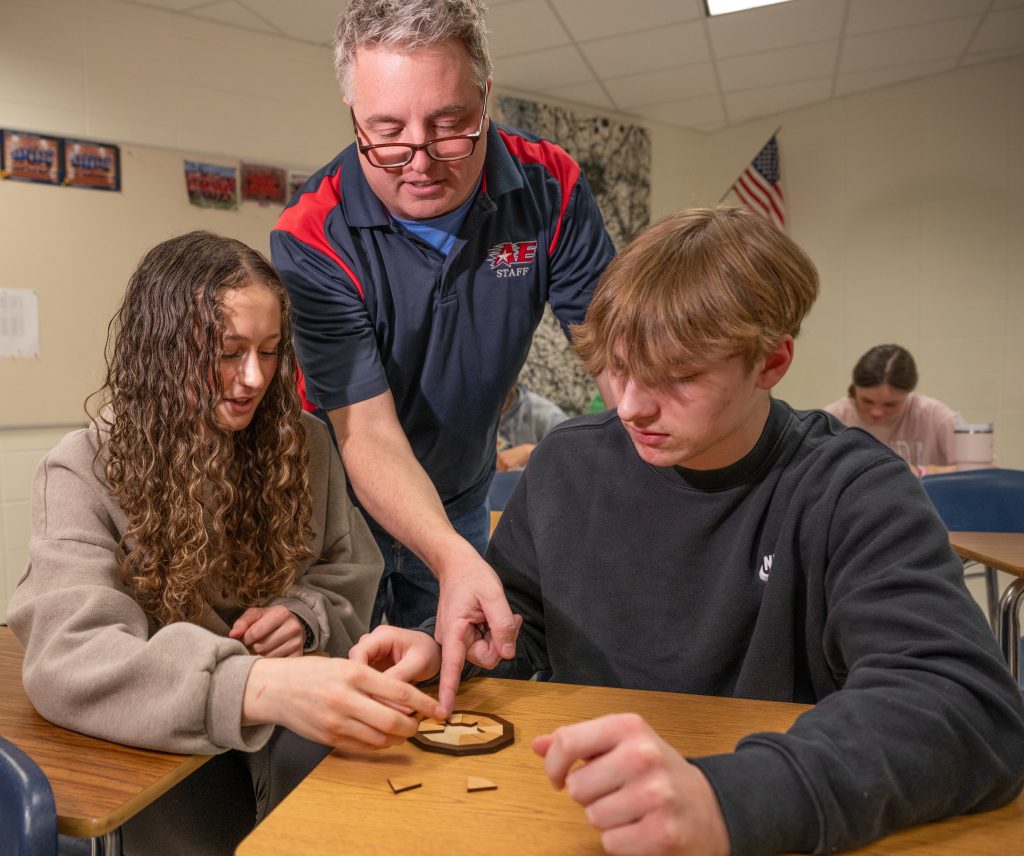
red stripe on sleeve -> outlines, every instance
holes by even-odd
[[[349,266],[342,260],[328,240],[325,233],[326,220],[331,211],[340,204],[341,196],[340,187],[341,167],[332,175],[325,175],[317,189],[303,194],[296,204],[286,209],[281,215],[275,228],[287,232],[304,244],[325,255],[339,265],[358,290],[361,299],[365,298],[361,283]]]
[[[557,179],[562,191],[561,207],[553,236],[548,249],[548,256],[554,254],[560,234],[564,217],[572,191],[580,175],[579,165],[562,149],[556,145],[547,141],[533,142],[499,129],[499,133],[508,150],[524,163],[535,163],[540,164]]]
[[[303,411],[312,412],[316,410],[315,404],[310,403],[306,395],[306,384],[304,375],[296,360],[296,387]]]

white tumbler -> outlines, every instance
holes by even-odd
[[[993,423],[966,423],[956,425],[954,429],[955,433],[955,454],[956,466],[958,470],[968,470],[989,467],[993,467],[994,451]]]

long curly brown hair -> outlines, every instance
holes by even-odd
[[[300,563],[312,555],[306,543],[312,507],[307,472],[308,451],[294,379],[296,369],[287,296],[274,269],[262,255],[236,240],[198,230],[163,242],[147,253],[132,276],[122,304],[108,328],[106,381],[98,393],[97,423],[109,432],[101,443],[107,481],[129,524],[122,537],[122,578],[136,601],[159,624],[197,620],[204,612],[207,595],[234,598],[242,607],[258,606],[283,593],[293,581]],[[268,288],[281,302],[281,334],[278,369],[247,428],[234,433],[217,424],[215,410],[223,395],[219,367],[222,353],[223,303],[226,293],[255,284]]]

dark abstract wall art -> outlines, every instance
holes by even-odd
[[[601,210],[607,228],[617,248],[621,248],[650,221],[650,189],[651,143],[647,128],[614,121],[606,117],[578,114],[569,109],[508,96],[499,97],[494,114],[497,121],[558,143],[580,164]],[[581,371],[556,319],[548,308],[536,333],[530,354],[519,378],[529,388],[553,401],[570,414],[583,413],[596,391],[593,381]]]

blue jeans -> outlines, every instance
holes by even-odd
[[[371,618],[370,629],[376,628],[385,616],[391,625],[409,628],[419,627],[425,620],[436,616],[439,592],[438,580],[419,557],[387,533],[375,529],[374,535],[384,559],[384,569]],[[482,554],[486,549],[490,528],[489,508],[486,503],[471,510],[449,518],[453,528]]]

